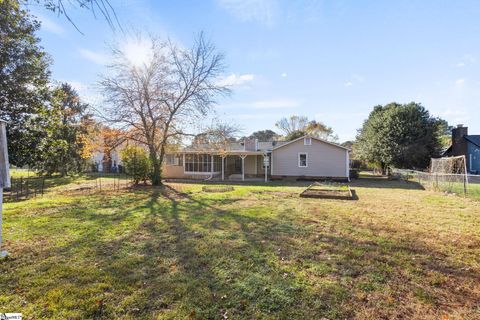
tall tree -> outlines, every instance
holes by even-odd
[[[9,121],[8,132],[10,163],[17,166],[32,165],[38,160],[37,147],[44,135],[43,131],[36,130],[42,120],[39,116],[44,111],[45,103],[48,99],[49,66],[50,60],[39,44],[39,39],[35,34],[41,25],[25,10],[21,9],[18,1],[10,0],[0,1],[0,118]]]
[[[292,134],[297,131],[302,131],[304,132],[309,122],[307,117],[303,116],[301,116],[293,115],[289,117],[285,117],[281,119],[275,124],[277,128],[278,128],[283,132],[285,136]]]
[[[305,135],[310,135],[322,139],[329,141],[337,141],[338,137],[334,133],[332,128],[327,126],[321,122],[313,120],[309,121],[308,117],[302,116],[293,115],[289,117],[285,117],[281,119],[274,125],[284,133],[286,141],[290,141],[296,139]]]
[[[275,140],[279,138],[279,135],[275,132],[271,130],[267,129],[268,130],[262,130],[254,132],[248,137],[250,138],[257,139],[260,141],[271,141]]]
[[[205,40],[202,33],[195,40],[192,48],[182,48],[169,41],[163,42],[154,37],[143,38],[149,45],[150,53],[149,58],[140,63],[131,61],[130,56],[120,47],[113,49],[114,61],[110,67],[109,74],[104,77],[101,82],[108,104],[107,111],[109,119],[116,123],[125,125],[131,132],[130,138],[145,145],[148,149],[152,167],[152,185],[161,185],[161,169],[168,142],[184,134],[201,119],[205,117],[214,103],[217,95],[227,93],[228,89],[217,82],[224,70],[223,55],[217,52],[213,44]]]
[[[45,135],[38,145],[38,150],[40,153],[39,161],[35,163],[35,167],[41,171],[50,174],[57,172],[64,175],[74,172],[80,172],[84,168],[85,160],[82,156],[82,151],[84,148],[84,140],[81,138],[88,133],[88,126],[90,122],[90,116],[87,111],[88,105],[82,102],[76,91],[69,84],[65,83],[52,90],[50,103],[43,116],[44,121],[38,129],[43,131]]]
[[[383,173],[387,173],[388,167],[409,168],[416,168],[421,169],[427,167],[431,157],[438,156],[441,148],[440,137],[444,129],[445,122],[437,118],[431,117],[428,111],[420,104],[412,102],[404,105],[396,103],[391,103],[384,106],[376,106],[359,131],[354,149],[358,157],[363,160],[376,163],[381,167]]]

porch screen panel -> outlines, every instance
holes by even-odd
[[[187,154],[185,157],[185,171],[188,172],[193,172],[206,173],[211,171],[211,155],[205,154]],[[216,172],[215,166],[214,162],[214,168]],[[220,161],[220,165],[221,167],[221,163]]]

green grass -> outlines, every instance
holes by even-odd
[[[117,192],[79,191],[76,187],[89,182],[87,177],[58,181],[44,197],[4,205],[4,238],[11,257],[0,262],[0,312],[22,312],[25,318],[84,319],[94,318],[159,319],[336,319],[438,319],[447,314],[450,319],[480,319],[480,202],[422,190],[416,184],[399,181],[361,179],[351,184],[359,199],[354,201],[306,199],[297,196],[309,184],[234,186],[234,191],[222,193],[202,193],[202,184],[169,184],[164,188],[143,188]]]
[[[24,178],[29,177],[33,177],[37,176],[36,172],[28,169],[20,169],[14,168],[16,169],[10,169],[10,176],[13,178],[18,178],[22,177]]]

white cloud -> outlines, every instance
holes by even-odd
[[[286,78],[288,76],[286,72],[285,72],[281,74],[281,77]]]
[[[79,81],[74,80],[70,81],[64,81],[70,84],[78,93],[80,93],[86,90],[87,90],[87,86],[83,83]]]
[[[439,113],[440,117],[445,119],[451,123],[456,124],[463,123],[467,123],[471,119],[470,118],[467,111],[461,108],[451,108],[443,110]]]
[[[366,79],[362,76],[358,74],[352,74],[350,77],[350,79],[344,83],[345,88],[346,87],[350,87],[354,85],[359,83],[363,83],[365,80]]]
[[[462,68],[468,65],[476,64],[477,60],[477,58],[473,55],[469,54],[465,54],[459,62],[455,64],[455,67]]]
[[[254,80],[255,76],[254,74],[245,74],[239,75],[235,74],[231,74],[231,75],[219,80],[218,84],[224,86],[238,86],[245,85],[245,84]]]
[[[86,49],[82,48],[78,50],[81,56],[86,59],[98,64],[104,65],[108,63],[109,60],[108,56],[102,53],[95,52],[88,49]]]
[[[287,108],[294,108],[299,106],[301,102],[290,99],[280,98],[279,99],[263,100],[256,101],[249,104],[250,107],[258,109],[266,109]]]
[[[248,113],[244,114],[239,114],[235,115],[235,119],[238,120],[249,120],[268,119],[274,119],[278,117],[278,114],[267,114],[251,113]]]
[[[463,87],[465,83],[465,79],[461,78],[459,80],[458,78],[455,82],[455,85],[458,87]]]
[[[247,102],[241,102],[230,104],[219,105],[219,108],[224,109],[234,109],[238,110],[251,109],[282,109],[295,108],[300,106],[302,102],[296,100],[285,98],[278,98],[274,99],[264,100],[259,100]],[[255,112],[251,114],[258,114],[258,112]]]
[[[278,15],[278,4],[276,0],[217,0],[217,3],[230,14],[242,21],[255,21],[263,24],[269,26],[275,25],[276,16]]]
[[[47,31],[55,34],[60,35],[64,34],[65,31],[62,26],[59,25],[59,24],[52,20],[46,17],[42,16],[38,15],[40,16],[37,16],[41,23],[41,28]]]

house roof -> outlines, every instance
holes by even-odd
[[[257,150],[245,150],[244,144],[237,142],[233,142],[228,144],[222,152],[227,154],[261,154],[272,151],[300,140],[306,137],[308,137],[327,144],[349,151],[350,149],[342,146],[313,136],[306,135],[291,141],[268,141],[258,142]],[[182,149],[174,153],[213,153],[217,154],[221,153],[221,151],[215,148],[208,144],[195,144]]]
[[[326,140],[315,137],[308,135],[306,135],[301,137],[285,143],[279,146],[277,146],[272,150],[276,150],[285,146],[296,142],[307,137],[324,143],[340,148],[345,150],[350,151],[350,149],[342,146],[338,144],[327,141]]]
[[[275,146],[279,146],[288,143],[287,141],[264,141],[259,143],[258,141],[257,150],[245,150],[244,144],[240,142],[231,142],[225,146],[225,152],[231,154],[241,153],[246,154],[244,153],[255,154],[261,154],[266,151],[271,151]],[[184,148],[179,151],[179,153],[186,153],[193,152],[191,153],[206,152],[219,152],[219,150],[215,148],[208,144],[195,144]]]
[[[465,139],[470,142],[474,144],[479,147],[480,147],[480,135],[468,135],[464,136]]]

